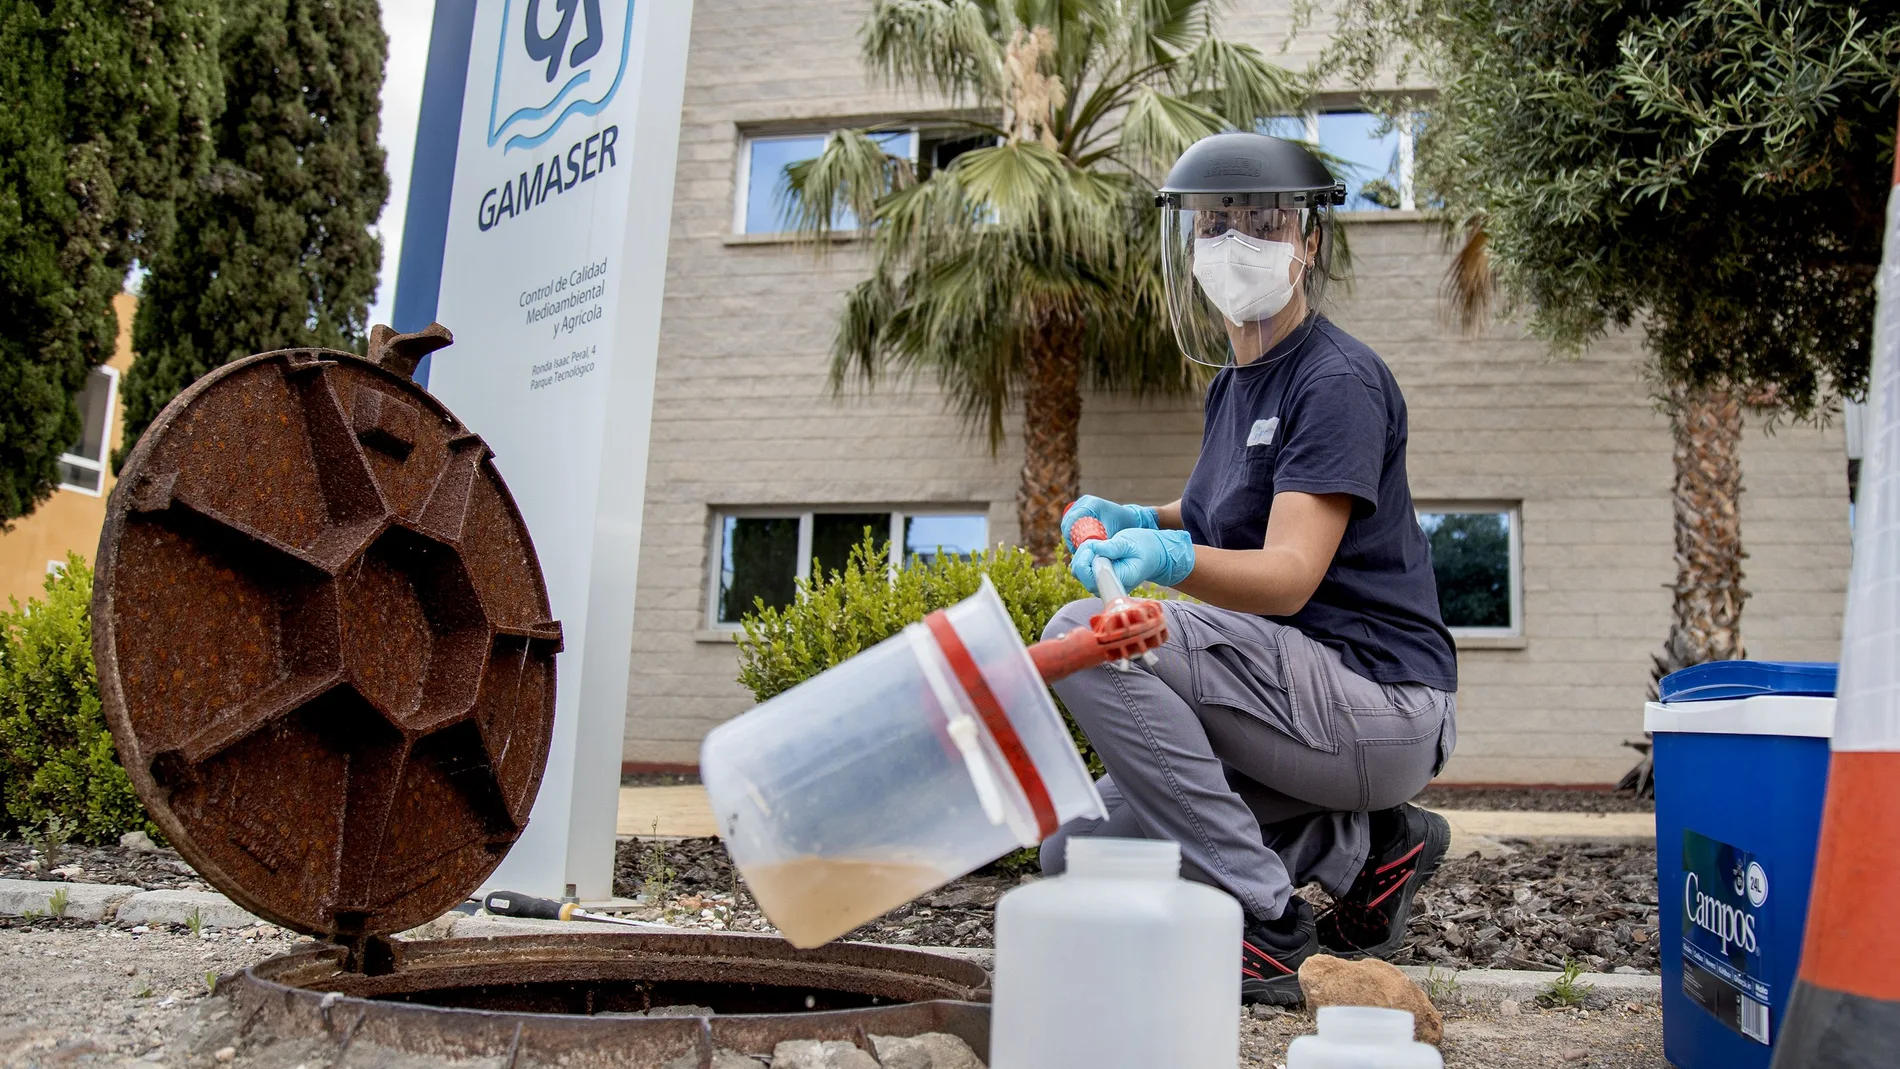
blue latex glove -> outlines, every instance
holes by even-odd
[[[1094,563],[1098,556],[1111,560],[1117,577],[1127,591],[1132,591],[1141,583],[1151,581],[1163,586],[1173,586],[1186,578],[1194,568],[1194,549],[1191,537],[1186,531],[1130,528],[1105,540],[1085,542],[1076,552],[1071,562],[1071,571],[1091,592],[1101,596],[1095,582]]]
[[[1073,548],[1070,532],[1073,522],[1082,517],[1093,517],[1101,521],[1110,537],[1128,529],[1159,529],[1155,509],[1139,505],[1125,505],[1092,495],[1083,495],[1064,514],[1061,521],[1061,533],[1065,543]]]

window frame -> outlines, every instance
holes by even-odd
[[[59,462],[96,472],[99,476],[96,488],[90,488],[61,481],[58,485],[59,489],[97,497],[104,496],[106,488],[106,465],[113,447],[113,428],[116,418],[117,395],[120,379],[120,370],[103,364],[88,370],[102,372],[107,376],[108,384],[105,408],[105,426],[102,430],[100,441],[101,457],[95,460],[76,453],[61,453]],[[82,424],[81,438],[83,442],[84,429]]]
[[[747,229],[746,220],[750,205],[750,182],[752,175],[752,147],[759,142],[802,140],[816,137],[822,140],[838,130],[851,127],[828,126],[814,129],[750,133],[740,132],[731,224],[733,236],[770,237],[792,233],[784,230],[752,231]],[[916,167],[923,128],[915,124],[893,126],[872,131],[876,133],[904,133],[909,135],[909,161]],[[839,233],[857,233],[855,229]]]
[[[979,516],[984,520],[986,549],[989,533],[988,505],[972,504],[967,506],[934,504],[913,507],[870,504],[833,504],[806,507],[769,506],[753,507],[712,507],[708,544],[709,553],[702,621],[705,630],[736,633],[742,631],[742,624],[718,620],[719,595],[723,574],[725,521],[729,519],[776,519],[795,518],[799,521],[795,580],[809,580],[811,571],[814,518],[818,514],[883,512],[889,519],[888,543],[895,547],[901,543],[903,518],[921,516]],[[887,574],[894,580],[900,565],[899,555],[892,553],[887,561]]]
[[[1375,216],[1381,213],[1397,211],[1412,212],[1417,210],[1415,178],[1415,151],[1416,123],[1400,121],[1393,126],[1398,135],[1399,203],[1398,208],[1340,208],[1343,214]],[[1316,104],[1283,117],[1302,119],[1307,144],[1320,148],[1319,119],[1321,114],[1354,114],[1379,115],[1360,104]]]
[[[1446,626],[1454,638],[1502,639],[1520,639],[1525,637],[1523,596],[1522,503],[1513,501],[1487,500],[1428,499],[1414,502],[1415,519],[1425,514],[1505,514],[1508,519],[1508,574],[1510,624],[1505,627]]]

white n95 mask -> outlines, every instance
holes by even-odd
[[[1233,229],[1215,237],[1194,240],[1193,274],[1206,295],[1230,322],[1247,323],[1269,319],[1288,306],[1294,291],[1291,264],[1301,261],[1294,243],[1250,238]]]

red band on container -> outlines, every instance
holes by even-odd
[[[1057,814],[1045,783],[1016,731],[956,631],[941,610],[927,615],[925,622],[961,686],[1002,752],[1027,800],[1038,827],[1039,838],[1046,839],[1058,829]]]

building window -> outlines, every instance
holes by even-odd
[[[758,600],[778,609],[791,604],[796,596],[796,581],[843,569],[851,552],[869,533],[886,555],[894,541],[903,547],[902,559],[930,563],[943,553],[965,558],[987,546],[987,519],[983,513],[968,511],[838,509],[822,511],[736,510],[717,514],[713,528],[713,560],[719,563],[711,578],[709,621],[713,627],[735,627]]]
[[[828,134],[812,134],[745,137],[741,143],[734,222],[734,233],[749,234],[785,233],[794,228],[785,170],[789,166],[818,157]],[[918,137],[916,130],[883,131],[872,135],[891,155],[917,160]],[[849,211],[840,210],[832,221],[833,230],[855,230],[858,224]]]
[[[1260,129],[1267,134],[1316,146],[1332,159],[1328,165],[1348,189],[1344,211],[1413,210],[1416,206],[1413,182],[1414,123],[1389,123],[1383,116],[1361,110],[1322,110],[1267,120]]]
[[[107,446],[111,421],[115,406],[118,370],[100,365],[91,370],[85,386],[76,399],[82,421],[81,433],[78,442],[58,460],[60,487],[96,496],[102,494]]]
[[[1520,511],[1514,506],[1449,505],[1441,507],[1420,507],[1418,520],[1430,543],[1442,620],[1455,634],[1477,636],[1514,636],[1522,633]]]

